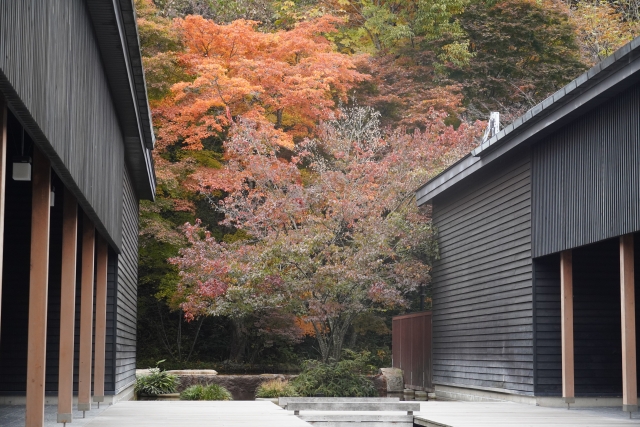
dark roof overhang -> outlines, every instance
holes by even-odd
[[[139,43],[137,26],[133,0],[87,0],[86,4],[91,18],[102,59],[104,71],[109,83],[115,109],[121,126],[125,148],[126,163],[131,175],[138,198],[154,200],[155,196],[156,181],[151,152],[156,141],[153,130]]]
[[[546,99],[528,111],[493,137],[479,146],[470,153],[429,181],[415,192],[418,205],[428,203],[435,197],[459,182],[472,175],[480,169],[514,149],[529,146],[551,134],[592,109],[640,81],[640,37],[638,37]]]

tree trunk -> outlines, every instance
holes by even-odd
[[[243,331],[243,323],[241,319],[237,319],[231,318],[230,320],[232,324],[232,339],[230,345],[230,354],[229,358],[232,362],[237,363],[241,363],[245,352],[246,340]]]
[[[276,129],[280,129],[282,127],[283,115],[283,109],[278,109],[276,112],[276,123],[275,125]]]

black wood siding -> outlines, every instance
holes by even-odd
[[[89,16],[83,0],[38,0],[28,1],[0,0],[0,88],[5,94],[12,108],[36,142],[51,159],[54,168],[67,187],[74,191],[83,209],[89,214],[99,230],[119,249],[121,244],[122,180],[125,160],[122,134],[115,111]],[[15,154],[11,143],[8,155],[9,160]]]
[[[532,229],[534,237],[532,243],[533,256],[537,257],[588,244],[640,230],[640,86],[637,85],[576,120],[549,138],[533,147],[532,176],[533,201],[532,205],[533,219]]]
[[[524,152],[515,158],[506,159],[481,172],[477,178],[433,200],[433,221],[438,230],[438,239],[441,259],[433,265],[433,371],[434,383],[502,389],[525,394],[533,394],[532,267],[530,237],[530,167],[528,153]]]
[[[134,192],[128,172],[126,172],[124,182],[124,202],[122,215],[123,229],[123,250],[118,259],[117,306],[116,329],[116,393],[121,391],[135,381],[136,337],[137,294],[138,256],[138,200]]]
[[[560,341],[561,337],[560,326],[560,256],[556,254],[534,260],[534,278],[535,284],[534,295],[535,331],[535,389],[536,395],[561,395],[561,352]]]

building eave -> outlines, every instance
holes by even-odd
[[[109,83],[111,93],[122,131],[125,148],[126,163],[130,171],[138,198],[154,200],[155,196],[156,178],[151,154],[155,141],[140,50],[135,12],[132,0],[87,0],[87,6],[101,54],[105,74]]]

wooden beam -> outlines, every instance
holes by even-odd
[[[97,260],[96,283],[96,310],[95,333],[94,378],[94,401],[99,403],[104,401],[105,365],[106,335],[107,284],[108,246],[105,238],[97,237],[97,250],[96,254]]]
[[[44,425],[45,373],[46,361],[47,306],[48,292],[49,241],[50,223],[50,207],[51,173],[50,162],[38,149],[34,147],[32,182],[32,212],[30,272],[27,372],[26,399],[26,427],[40,427]]]
[[[6,180],[6,161],[7,139],[7,118],[8,110],[6,101],[0,93],[0,318],[1,320],[2,292],[3,253],[4,237],[5,198]]]
[[[93,322],[93,302],[94,280],[95,233],[95,228],[89,217],[85,214],[83,218],[83,228],[81,282],[81,302],[80,325],[79,362],[78,411],[89,411],[91,408],[91,387],[92,365],[92,344]]]
[[[60,336],[59,359],[58,404],[57,423],[72,423],[74,350],[75,320],[76,286],[77,244],[78,212],[77,200],[71,192],[65,188],[64,193],[62,236],[62,258],[61,291]]]
[[[574,324],[573,301],[572,253],[571,250],[561,252],[560,270],[561,282],[561,336],[562,358],[562,396],[566,404],[575,403],[574,368]]]
[[[635,303],[634,282],[634,241],[632,233],[620,237],[620,268],[621,290],[621,316],[622,350],[623,394],[623,411],[634,412],[638,410],[637,390],[636,361]]]

